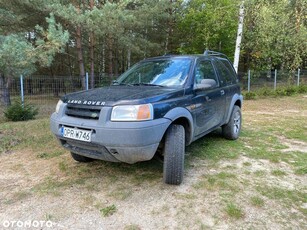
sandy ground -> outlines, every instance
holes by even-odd
[[[80,172],[81,164],[73,161],[67,152],[57,158],[45,159],[37,158],[37,154],[26,149],[7,153],[0,155],[0,229],[303,229],[307,229],[306,203],[301,203],[300,207],[286,205],[277,200],[261,196],[265,204],[260,207],[251,205],[249,198],[257,193],[253,184],[263,184],[267,186],[277,186],[286,190],[298,190],[306,194],[307,182],[306,176],[294,174],[291,166],[285,162],[273,163],[268,160],[250,158],[242,152],[238,158],[231,160],[222,160],[212,166],[207,161],[194,158],[190,159],[189,166],[185,172],[185,180],[181,186],[171,186],[163,184],[161,179],[145,180],[135,180],[129,176],[129,168],[126,176],[122,169],[118,172],[116,164],[97,164],[93,167],[101,172],[93,172],[90,167],[83,168],[85,172]],[[233,193],[218,188],[202,189],[202,182],[207,175],[215,175],[221,172],[230,172],[236,175],[237,194],[233,197]],[[292,140],[281,137],[281,141],[289,147],[282,151],[299,151],[303,154],[307,154],[307,142]],[[231,218],[225,211],[225,206],[230,199],[241,208],[243,215],[239,218]],[[64,182],[72,178],[78,178],[78,173],[85,174],[88,170],[91,176],[81,182],[73,181],[60,186],[49,184],[45,181],[51,178],[58,182]],[[247,117],[254,112],[252,102],[246,102],[247,105],[243,115]],[[282,170],[288,176],[276,177],[270,174],[271,170]],[[113,206],[115,210],[108,216],[104,216],[102,209]],[[60,163],[65,162],[66,170],[59,170]],[[265,176],[255,176],[255,172],[261,172]],[[246,118],[246,124],[252,123],[252,119]],[[112,177],[112,173],[117,173],[121,176]],[[265,116],[266,111],[257,111]],[[142,173],[141,170],[133,173]]]

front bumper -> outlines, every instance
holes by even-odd
[[[149,121],[135,122],[111,122],[108,118],[111,108],[104,107],[101,111],[100,116],[98,120],[90,120],[72,117],[65,115],[63,108],[60,110],[59,114],[53,113],[50,119],[51,130],[60,141],[63,147],[67,148],[71,152],[91,158],[115,162],[124,162],[132,164],[136,162],[149,160],[153,157],[166,130],[170,124],[171,120],[164,118]],[[91,130],[92,134],[91,143],[64,138],[61,134],[61,127],[63,126]]]

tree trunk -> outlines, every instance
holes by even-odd
[[[128,48],[127,55],[127,68],[128,70],[131,66],[131,50],[132,49]]]
[[[69,71],[69,78],[70,84],[73,90],[76,91],[77,87],[76,83],[73,79],[73,74],[72,65],[71,56],[69,52],[69,47],[68,42],[66,46],[66,47],[68,59]],[[66,92],[65,93],[66,95]]]
[[[52,67],[50,67],[51,78],[53,79],[52,88],[53,93],[54,97],[59,97],[60,85],[58,80],[60,79],[55,78],[54,73]]]
[[[173,0],[170,0],[170,6],[168,10],[169,16],[169,18],[167,24],[167,32],[165,42],[165,46],[164,51],[165,49],[165,54],[169,53],[172,49],[172,42],[171,40],[173,36],[173,23],[174,25],[173,18]]]
[[[9,77],[6,82],[5,79],[4,75],[0,73],[0,101],[3,105],[7,107],[11,105],[10,94],[9,87],[10,89],[11,82],[11,78]]]
[[[94,50],[95,46],[94,39],[94,33],[92,30],[90,33],[90,72],[91,84],[91,88],[93,89],[95,85],[94,70]],[[93,10],[94,6],[94,0],[90,0],[90,9]]]
[[[76,45],[78,57],[79,67],[80,77],[81,81],[82,89],[86,89],[85,82],[85,75],[84,62],[83,58],[82,43],[82,34],[81,25],[77,25],[76,32]],[[76,6],[78,14],[80,14],[80,6],[78,3],[77,6]]]
[[[239,61],[240,53],[241,42],[242,38],[243,30],[244,10],[244,2],[243,0],[240,7],[239,16],[239,21],[237,35],[235,51],[234,60],[234,69],[238,72]]]
[[[109,73],[109,78],[110,82],[112,81],[113,77],[113,41],[111,35],[108,39],[108,47],[109,51],[108,49],[109,55],[108,54],[109,64],[109,71],[108,75]]]
[[[115,52],[114,67],[115,77],[119,76],[118,75],[118,70],[119,66],[118,68],[119,56],[118,58],[119,53],[118,46],[116,46]]]

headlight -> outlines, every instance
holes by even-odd
[[[125,105],[115,106],[112,111],[111,117],[111,121],[139,121],[152,120],[153,118],[153,109],[152,104],[144,104],[142,105]]]
[[[59,100],[56,106],[56,113],[58,113],[60,109],[60,107],[63,103],[63,101],[61,100]]]

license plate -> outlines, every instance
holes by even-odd
[[[90,142],[91,142],[91,131],[84,130],[80,129],[64,127],[63,128],[62,126],[61,131],[62,136],[68,138],[81,141]]]

